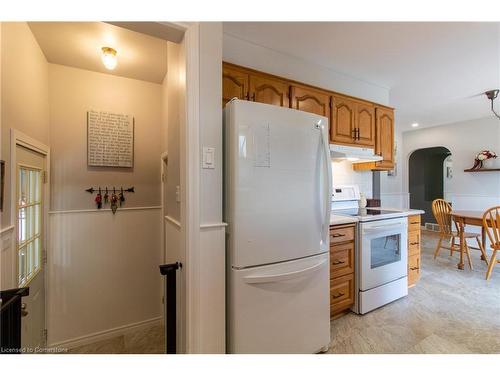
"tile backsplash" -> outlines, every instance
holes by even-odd
[[[372,198],[372,171],[353,171],[352,167],[352,163],[347,160],[337,161],[332,161],[332,174],[333,184],[336,185],[355,184],[359,185],[360,191],[362,193],[368,198]]]

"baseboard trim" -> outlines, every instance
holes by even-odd
[[[167,215],[167,216],[164,217],[165,220],[170,223],[174,225],[179,228],[181,228],[181,223],[177,220],[172,217]]]
[[[158,317],[150,319],[139,322],[133,323],[110,329],[90,334],[67,340],[60,341],[55,343],[50,343],[48,348],[61,347],[67,348],[69,349],[84,345],[91,344],[103,340],[113,338],[132,331],[137,329],[144,328],[158,324],[163,321],[163,317]]]
[[[221,222],[217,223],[212,223],[202,224],[200,225],[200,229],[206,229],[221,228],[226,227],[228,224],[224,222]]]
[[[4,235],[2,234],[7,233],[13,230],[14,229],[14,225],[10,225],[10,226],[4,228],[0,230],[0,235]]]

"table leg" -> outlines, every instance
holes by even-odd
[[[483,249],[486,249],[486,235],[485,228],[483,227],[481,227],[481,238]],[[486,259],[482,253],[481,256],[481,260],[486,261]]]
[[[464,253],[465,247],[464,228],[464,224],[462,220],[461,219],[457,221],[459,233],[460,243],[460,259],[457,268],[461,270],[464,270]]]

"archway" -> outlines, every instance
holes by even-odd
[[[422,215],[423,223],[436,223],[432,213],[432,200],[440,198],[445,199],[449,199],[450,187],[450,180],[452,177],[451,162],[451,153],[449,149],[445,147],[430,147],[416,150],[410,155],[409,160],[408,179],[409,177],[410,208],[425,210],[425,215]]]

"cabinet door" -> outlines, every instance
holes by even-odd
[[[384,108],[376,107],[376,145],[375,150],[376,154],[382,156],[383,160],[375,164],[379,168],[387,168],[389,169],[394,167],[394,157],[393,153],[394,145],[394,115],[392,110]]]
[[[330,95],[326,92],[302,86],[291,86],[291,92],[290,99],[292,108],[324,116],[330,119]]]
[[[330,134],[330,142],[335,143],[354,145],[355,115],[355,111],[356,103],[346,97],[334,95],[332,101],[332,108],[333,106]]]
[[[249,99],[253,101],[263,103],[285,107],[289,107],[289,100],[288,96],[289,92],[289,85],[285,82],[265,76],[251,74],[249,78]]]
[[[226,103],[234,97],[245,100],[248,99],[248,87],[249,75],[242,71],[223,65],[223,77],[222,85],[223,87],[222,102],[223,108]]]
[[[355,122],[358,134],[356,141],[356,144],[374,147],[375,145],[375,110],[373,105],[369,103],[358,102],[356,106],[356,120]]]

